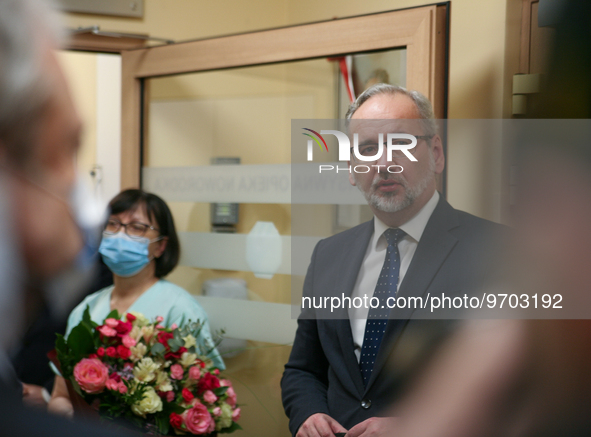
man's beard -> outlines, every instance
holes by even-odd
[[[423,194],[428,185],[435,178],[435,161],[431,149],[429,149],[429,167],[423,178],[413,187],[411,187],[405,177],[401,174],[380,173],[375,175],[370,188],[366,191],[363,190],[360,184],[357,184],[358,189],[362,192],[367,201],[370,206],[380,211],[391,213],[400,211],[412,205],[419,196]],[[401,185],[404,190],[404,196],[401,198],[398,193],[378,193],[378,183],[385,180],[393,181]]]

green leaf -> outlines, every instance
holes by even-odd
[[[214,394],[218,397],[220,397],[225,394],[229,387],[227,386],[223,386],[225,387],[220,387],[213,390]]]
[[[160,343],[156,343],[150,348],[152,349],[150,351],[152,355],[162,355],[165,351],[165,346]]]
[[[173,352],[177,352],[179,349],[184,343],[182,340],[170,339],[169,341],[168,339],[168,344],[172,351]]]
[[[169,417],[171,413],[181,414],[185,412],[186,408],[185,408],[180,405],[173,402],[169,403],[165,402],[163,406],[163,408],[162,413],[166,415],[166,417]]]
[[[240,430],[243,428],[236,422],[232,422],[232,425],[219,431],[219,433],[231,433],[238,430]]]
[[[117,310],[112,310],[107,316],[105,319],[105,320],[111,318],[118,319],[116,320],[120,319],[120,316]]]
[[[69,352],[69,348],[65,339],[63,335],[59,334],[56,334],[56,339],[55,348],[58,355],[58,357],[60,353],[64,354],[68,354]]]
[[[72,353],[73,358],[77,361],[94,352],[94,340],[91,331],[87,327],[82,324],[80,324],[73,328],[69,335],[67,343]]]
[[[87,305],[84,311],[82,319],[82,322],[84,322],[88,324],[91,324],[92,320],[91,319],[89,305]]]
[[[162,415],[158,415],[155,417],[156,425],[158,428],[162,435],[167,435],[170,427],[169,420],[168,416]]]

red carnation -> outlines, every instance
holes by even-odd
[[[173,428],[180,429],[183,424],[183,418],[179,414],[172,412],[169,417],[170,423]]]
[[[117,350],[115,349],[116,348],[111,346],[106,349],[106,353],[108,357],[115,358],[117,357]]]
[[[168,340],[174,338],[174,336],[172,333],[163,331],[160,331],[157,335],[157,341],[167,347],[168,347]]]
[[[124,360],[128,360],[131,355],[131,353],[130,349],[122,345],[119,345],[117,348],[117,352],[120,358]]]
[[[98,358],[97,354],[91,354],[87,357],[91,359]]]
[[[166,360],[175,359],[179,359],[182,355],[183,353],[187,352],[187,348],[183,346],[182,346],[176,351],[178,352],[174,352],[170,351],[166,353],[164,357],[165,357]]]
[[[105,354],[105,348],[103,347],[99,347],[96,352],[98,356],[102,358]]]
[[[185,401],[185,402],[189,403],[190,402],[194,399],[194,395],[191,392],[191,391],[186,388],[183,388],[182,392],[182,396]]]
[[[132,329],[132,324],[129,322],[124,322],[119,320],[117,326],[116,325],[115,329],[117,332],[117,336],[122,337],[130,333]]]
[[[121,381],[121,377],[118,373],[114,372],[109,375],[109,379],[112,379],[116,381],[117,383]]]
[[[132,315],[134,314],[128,313],[127,312],[126,318],[128,322],[132,322],[136,320],[136,316]]]
[[[200,394],[208,390],[214,390],[220,387],[220,382],[218,378],[214,375],[208,372],[201,378],[198,384],[198,393]]]

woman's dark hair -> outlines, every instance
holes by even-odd
[[[138,189],[128,189],[123,191],[113,198],[109,203],[110,213],[114,215],[130,211],[134,211],[139,208],[143,208],[147,216],[158,228],[161,236],[167,237],[168,241],[165,249],[161,256],[155,260],[155,276],[161,278],[165,276],[173,270],[179,261],[180,255],[180,244],[176,231],[172,215],[167,205],[161,198],[154,194]]]

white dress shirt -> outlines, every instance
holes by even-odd
[[[367,302],[373,296],[377,282],[381,272],[385,258],[388,244],[383,234],[389,227],[374,216],[374,232],[370,240],[350,299],[367,296]],[[398,286],[402,283],[427,223],[433,212],[439,200],[439,194],[436,190],[432,197],[414,217],[400,227],[406,234],[398,243],[398,248],[401,260]],[[359,309],[353,307],[348,310],[357,360],[359,360],[365,332],[365,327],[370,307],[361,306]]]

